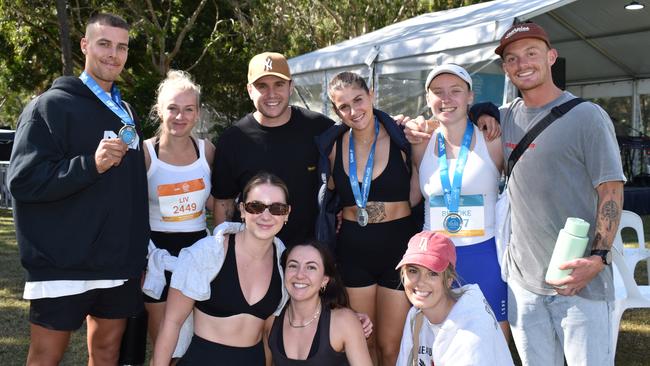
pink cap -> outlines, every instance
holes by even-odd
[[[438,273],[442,272],[447,268],[450,263],[455,267],[456,265],[456,251],[453,242],[446,236],[436,232],[428,231],[424,231],[417,234],[410,239],[407,249],[402,259],[396,267],[397,270],[404,265],[409,264],[413,264],[420,265]]]

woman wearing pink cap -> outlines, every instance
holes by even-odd
[[[413,307],[409,311],[403,333],[397,366],[428,365],[444,366],[449,365],[514,365],[505,338],[491,309],[477,284],[470,284],[452,290],[452,283],[457,280],[455,246],[449,238],[439,233],[424,231],[415,235],[409,242],[407,250],[397,267],[400,271],[406,294]]]

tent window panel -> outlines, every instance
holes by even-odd
[[[640,97],[640,108],[641,132],[647,136],[650,135],[650,94],[641,94]]]
[[[414,116],[423,115],[427,118],[431,118],[431,113],[426,104],[424,86],[429,70],[420,70],[401,73],[389,74],[384,74],[379,76],[377,102],[379,109],[383,110],[392,115],[399,114],[404,114],[408,116]],[[475,95],[475,102],[492,102],[498,106],[502,104],[505,76],[501,73],[478,72],[474,73],[470,71],[472,76],[473,88]]]
[[[317,112],[323,112],[324,108],[322,98],[322,94],[323,90],[321,84],[301,85],[294,84],[294,91],[290,98],[290,104],[298,106]]]
[[[414,117],[428,112],[424,91],[424,83],[427,76],[428,70],[422,70],[400,73],[379,75],[376,104],[378,108],[392,115],[401,114]]]

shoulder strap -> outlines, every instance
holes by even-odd
[[[419,337],[423,322],[423,314],[421,311],[417,311],[414,317],[411,322],[412,332],[412,344],[413,344],[411,352],[407,366],[418,366],[418,350],[420,346]]]
[[[549,113],[545,117],[529,130],[519,142],[509,157],[506,168],[506,177],[509,177],[516,163],[528,147],[537,136],[553,122],[568,112],[577,105],[585,101],[583,98],[574,98],[558,106],[553,107]]]

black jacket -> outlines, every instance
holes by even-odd
[[[65,280],[126,279],[139,278],[145,265],[149,230],[146,174],[139,121],[135,118],[140,140],[139,149],[129,149],[120,164],[99,175],[96,169],[94,155],[101,139],[111,131],[116,135],[123,124],[77,77],[61,77],[55,81],[50,89],[29,103],[20,116],[8,173],[8,185],[12,194],[16,232],[22,264],[27,271],[29,281]]]
[[[318,194],[319,213],[316,224],[316,236],[318,240],[328,245],[330,249],[334,252],[336,241],[336,215],[342,208],[340,205],[340,198],[337,192],[326,188],[331,174],[331,169],[329,156],[336,140],[350,128],[342,123],[337,123],[315,139],[319,153],[319,162],[318,171],[321,185]],[[411,152],[410,145],[406,139],[402,127],[397,125],[395,121],[386,113],[373,108],[373,112],[385,129],[393,142],[406,154],[407,158],[406,162],[408,170],[411,171]]]

